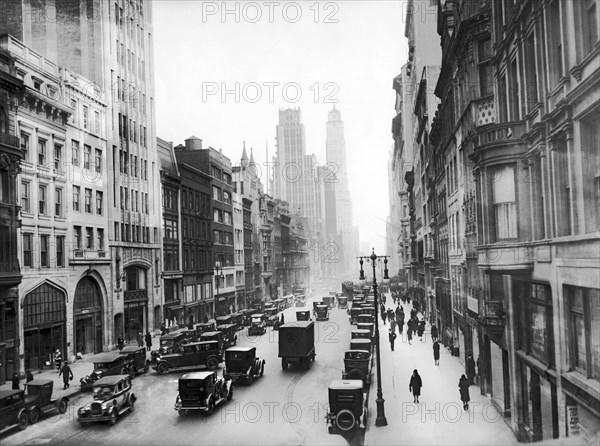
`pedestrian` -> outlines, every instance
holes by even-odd
[[[26,372],[26,382],[28,383],[34,379],[33,375],[29,369],[27,369]]]
[[[59,373],[59,377],[62,375],[64,386],[63,390],[65,390],[69,387],[70,387],[69,381],[74,379],[73,378],[73,373],[71,369],[68,364],[68,361],[65,361],[65,362],[61,369]]]
[[[395,310],[395,318],[397,322],[399,322],[400,316],[400,310],[401,308],[399,304],[398,304]]]
[[[421,342],[423,342],[423,335],[425,328],[425,320],[422,320],[417,323],[417,333]]]
[[[387,312],[386,313],[385,307],[382,303],[380,306],[380,310],[382,321],[383,319],[383,323],[385,326],[386,322]]]
[[[387,309],[387,317],[389,321],[392,321],[392,319],[395,319],[395,314],[392,308],[388,308],[390,309]]]
[[[412,392],[413,394],[414,399],[414,403],[419,403],[419,398],[422,386],[422,382],[421,378],[418,373],[417,369],[415,369],[411,377],[409,385],[409,392]]]
[[[395,340],[397,336],[395,332],[392,328],[390,328],[389,333],[389,340],[391,348],[391,351],[394,351],[394,346]]]
[[[402,320],[400,320],[399,322],[398,320],[397,327],[398,325],[398,330],[399,334],[402,334],[403,332],[403,327],[404,325]]]
[[[391,318],[390,321],[390,330],[392,330],[392,332],[395,332],[396,326],[396,322],[394,318]]]
[[[165,334],[166,330],[165,324],[163,322],[160,327],[161,332],[161,336],[163,336]]]
[[[119,336],[117,340],[117,346],[120,352],[124,347],[124,338],[121,336]],[[143,343],[142,342],[141,347],[143,347]]]
[[[143,335],[141,331],[139,331],[137,337],[138,347],[143,347],[144,345],[144,339]]]
[[[476,366],[477,368],[475,380],[478,385],[480,380],[481,368],[480,358],[479,355],[476,361]]]
[[[410,325],[409,326],[408,324],[407,332],[407,336],[409,345],[411,345],[412,335],[412,329]],[[410,324],[410,320],[409,323]]]
[[[469,387],[469,381],[465,375],[463,374],[460,379],[458,385],[459,388],[461,401],[462,401],[464,410],[468,410],[469,406],[468,404],[470,400]]]
[[[283,325],[284,323],[284,317],[283,313],[281,314],[280,325]]]
[[[468,380],[470,385],[474,385],[474,378],[476,373],[475,370],[475,362],[473,358],[471,353],[469,353],[466,362],[466,371]]]
[[[439,366],[440,350],[440,346],[438,341],[436,340],[433,344],[433,348],[434,364]]]
[[[152,338],[149,332],[150,331],[148,331],[145,336],[145,339],[147,351],[150,351],[152,346]]]
[[[19,390],[20,388],[20,380],[19,373],[15,371],[12,376],[12,389],[15,390]]]
[[[438,337],[438,329],[436,325],[434,323],[431,327],[430,334],[433,342],[437,341]]]
[[[55,366],[56,366],[58,371],[60,372],[60,370],[62,363],[62,355],[60,349],[56,349],[55,355],[54,358]]]

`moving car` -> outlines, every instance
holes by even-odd
[[[239,312],[243,315],[242,327],[243,326],[249,326],[251,325],[252,315],[258,312],[254,309],[244,309]]]
[[[264,313],[266,316],[266,325],[268,326],[272,326],[279,320],[277,307],[268,307],[264,309]]]
[[[233,324],[226,324],[224,325],[218,325],[217,330],[223,332],[223,349],[226,349],[237,344],[237,325]]]
[[[119,352],[109,352],[99,354],[94,357],[94,368],[92,373],[80,379],[81,388],[85,390],[90,390],[96,381],[106,376],[112,376],[116,375],[129,374],[130,372],[129,364],[130,360],[127,360],[127,355],[122,354]]]
[[[307,301],[306,295],[302,294],[299,294],[295,296],[295,306],[298,307],[302,307],[306,306],[306,299]]]
[[[266,331],[266,325],[265,321],[266,315],[260,313],[252,315],[251,324],[248,330],[248,335],[263,335]]]
[[[216,331],[205,332],[200,335],[199,342],[213,341],[217,341],[219,346],[220,351],[223,353],[226,347],[224,345],[224,336],[223,332],[219,330],[214,330]]]
[[[159,345],[159,349],[151,351],[151,364],[155,364],[158,356],[170,353],[174,353],[178,352],[181,345],[192,341],[188,340],[187,333],[179,332],[174,332],[163,335],[160,338]]]
[[[311,312],[308,310],[305,310],[301,311],[296,311],[296,315],[297,321],[309,321],[311,317]]]
[[[357,429],[365,429],[367,417],[366,399],[363,390],[363,382],[360,380],[336,380],[331,383],[328,390],[329,395],[329,411],[326,417],[326,422],[328,426],[328,430],[331,435],[337,431],[348,432]]]
[[[256,356],[256,347],[244,347],[238,346],[229,348],[225,352],[225,367],[223,371],[223,375],[226,379],[230,379],[235,382],[242,381],[248,384],[252,383],[257,376],[263,376],[264,370],[265,360]]]
[[[0,433],[3,433],[17,426],[21,430],[26,429],[29,423],[29,416],[27,408],[25,405],[25,395],[24,390],[0,390]]]
[[[191,343],[183,345],[181,353],[162,355],[158,358],[158,362],[152,367],[160,374],[164,374],[168,373],[170,369],[175,369],[184,367],[189,368],[207,367],[210,371],[216,369],[221,362],[223,362],[221,350],[218,341],[201,342]]]
[[[328,305],[326,306],[330,309],[334,308],[335,304],[335,295],[328,295],[330,296],[325,296],[322,298],[323,304]]]
[[[372,365],[371,353],[363,350],[349,350],[344,353],[344,367],[342,377],[344,379],[362,380],[366,384],[370,383],[371,364]]]
[[[198,323],[194,326],[198,335],[202,335],[201,334],[206,332],[215,331],[216,329],[216,320],[212,320],[205,323]]]
[[[337,298],[338,302],[338,308],[343,309],[347,309],[348,307],[348,298],[345,296],[341,296]]]
[[[234,315],[230,314],[229,315],[219,316],[216,317],[216,323],[217,327],[221,325],[225,325],[234,323]]]
[[[231,400],[233,396],[233,385],[232,380],[217,376],[214,371],[204,372],[185,373],[179,380],[178,385],[179,392],[177,396],[174,408],[181,416],[191,410],[200,410],[210,415],[214,412],[215,407],[227,400]]]
[[[132,346],[127,346],[120,350],[120,353],[127,356],[125,360],[128,365],[128,369],[130,376],[132,379],[139,373],[145,372],[146,373],[150,370],[150,361],[146,359],[146,348],[142,347]]]
[[[317,304],[315,313],[316,315],[316,320],[319,321],[329,320],[329,307],[326,305],[318,305]]]
[[[56,410],[61,414],[65,413],[68,407],[69,397],[61,397],[57,399],[52,399],[54,381],[45,379],[34,379],[26,384],[26,390],[27,394],[25,398],[25,404],[27,408],[30,424],[35,424],[43,413],[45,415]]]
[[[118,417],[128,411],[133,411],[136,400],[136,396],[131,390],[131,380],[129,376],[125,375],[103,377],[93,384],[93,402],[79,408],[77,421],[82,425],[93,422],[102,421],[107,421],[112,425],[116,424]]]

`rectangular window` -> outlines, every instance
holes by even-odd
[[[103,172],[102,171],[102,150],[98,149],[95,149],[95,171],[99,173]]]
[[[29,135],[23,132],[21,132],[20,137],[20,148],[23,154],[23,161],[27,162],[31,161],[29,159],[29,146],[30,144],[29,139]]]
[[[491,178],[495,218],[496,234],[497,240],[508,239],[517,237],[517,208],[515,188],[514,166],[504,166],[493,169]]]
[[[124,190],[124,198],[125,210],[129,210],[129,189],[125,187]]]
[[[81,250],[82,246],[82,227],[80,226],[74,226],[74,241],[75,249],[77,250]]]
[[[566,138],[562,137],[556,141],[556,149],[551,152],[554,164],[553,168],[556,186],[555,190],[556,196],[556,209],[555,209],[557,225],[556,230],[558,236],[565,236],[572,235],[573,231],[572,219],[573,201],[571,183],[572,179],[571,164],[572,163]]]
[[[74,184],[73,189],[73,210],[75,211],[79,211],[80,209],[80,186],[75,186]]]
[[[525,45],[525,50],[526,84],[525,91],[528,105],[527,110],[531,111],[538,101],[538,91],[537,93],[538,84],[536,66],[536,58],[535,35],[533,32],[526,38]]]
[[[94,111],[94,131],[99,134],[100,133],[100,115],[98,111]]]
[[[582,164],[583,178],[583,189],[585,228],[585,233],[595,232],[600,230],[600,130],[600,111],[597,110],[592,113],[590,117],[581,121],[581,159],[584,160]]]
[[[80,162],[80,153],[79,142],[74,140],[72,140],[72,164],[76,166],[78,166]]]
[[[104,249],[104,229],[100,228],[98,228],[97,231],[97,248],[99,251],[103,251]]]
[[[569,315],[570,319],[569,336],[571,346],[570,353],[571,366],[588,378],[600,381],[600,289],[576,287],[565,285],[564,289],[569,307]]]
[[[93,228],[89,227],[86,227],[86,248],[89,249],[93,249],[93,240],[94,242],[93,235]]]
[[[119,241],[120,239],[120,234],[119,236],[120,230],[120,226],[118,222],[114,222],[114,233],[115,241]]]
[[[33,268],[32,259],[32,239],[33,235],[25,232],[22,236],[23,244],[23,263],[24,267]]]
[[[40,165],[44,165],[46,161],[46,141],[42,139],[38,139],[38,164]]]
[[[562,59],[563,55],[562,44],[562,28],[561,23],[560,8],[561,0],[553,0],[547,9],[548,16],[546,22],[548,25],[546,30],[547,34],[548,48],[549,55],[548,60],[549,72],[549,89],[551,90],[556,86],[563,75],[563,63]]]
[[[92,212],[92,190],[87,188],[85,190],[85,212],[91,214]]]
[[[516,121],[520,119],[520,85],[518,75],[517,61],[516,58],[510,62],[509,67],[509,105],[510,115],[509,119],[512,121]]]
[[[99,191],[96,191],[96,214],[98,215],[102,215],[103,213],[103,192]]]
[[[40,215],[46,215],[47,208],[46,207],[47,197],[46,192],[47,194],[47,187],[44,185],[40,185],[38,189],[38,198],[39,206],[38,211]]]
[[[84,145],[84,168],[86,169],[90,169],[90,164],[92,148],[88,145]]]
[[[58,217],[63,217],[63,189],[61,188],[56,188],[55,191],[55,216]]]
[[[480,90],[480,96],[485,96],[493,94],[493,76],[491,60],[492,53],[491,48],[491,39],[489,39],[478,41],[478,66]]]
[[[57,144],[55,144],[54,149],[54,168],[57,172],[62,170],[62,146]]]
[[[87,106],[83,106],[83,127],[84,129],[88,129],[88,123],[89,115],[89,111]]]
[[[43,267],[49,267],[48,248],[48,242],[49,236],[47,235],[40,235],[40,266]]]
[[[28,213],[31,211],[30,206],[30,183],[28,182],[23,181],[21,184],[21,205],[22,211]]]
[[[64,267],[65,265],[64,253],[65,243],[65,236],[56,236],[56,262],[57,262],[56,266],[59,267]]]

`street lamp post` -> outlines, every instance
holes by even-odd
[[[378,313],[380,311],[378,299],[378,286],[376,278],[376,261],[383,258],[384,262],[384,269],[383,280],[389,280],[387,267],[388,259],[387,261],[388,256],[377,256],[374,252],[374,247],[370,256],[362,256],[358,257],[360,265],[360,280],[364,282],[365,278],[363,268],[364,259],[372,264],[373,278],[373,289],[374,293],[376,314],[375,321],[375,335],[376,357],[377,385],[376,409],[377,411],[375,425],[378,426],[387,426],[387,421],[385,415],[383,394],[381,384],[380,344],[379,342]]]
[[[219,292],[219,280],[223,277],[223,269],[220,261],[216,261],[215,265],[215,269],[216,273],[215,275],[216,293],[213,299],[213,317],[215,320],[217,316],[216,313],[216,308],[217,296]]]

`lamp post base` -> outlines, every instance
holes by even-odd
[[[377,416],[375,422],[376,427],[385,426],[388,424],[385,415],[384,406],[384,402],[385,400],[381,397],[376,398]]]

